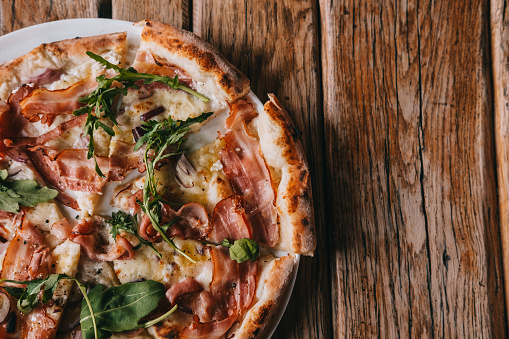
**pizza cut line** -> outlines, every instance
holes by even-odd
[[[147,20],[134,24],[141,29],[141,45],[131,45],[125,32],[46,43],[18,58],[0,65],[0,338],[264,338],[297,266],[297,255],[312,255],[316,245],[309,171],[295,127],[278,99],[271,93],[263,108],[250,92],[249,80],[207,43],[191,33],[165,24]],[[134,50],[135,60],[126,59]]]

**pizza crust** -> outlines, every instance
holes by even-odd
[[[236,339],[253,338],[264,338],[270,333],[266,333],[272,322],[274,317],[280,309],[279,305],[282,301],[287,288],[291,282],[294,271],[297,267],[297,262],[294,254],[287,254],[289,255],[271,260],[259,257],[259,268],[256,295],[256,300],[246,313],[241,321],[233,326],[229,331],[227,337]]]
[[[26,82],[29,77],[42,69],[49,68],[63,72],[62,79],[51,84],[51,89],[67,88],[74,83],[91,76],[95,76],[104,71],[103,67],[86,55],[87,50],[102,56],[111,62],[123,66],[127,47],[127,37],[126,32],[64,40],[56,42],[42,44],[26,54],[6,63],[0,65],[0,101],[6,101],[11,92]]]
[[[141,38],[140,50],[147,51],[160,58],[186,71],[193,80],[198,91],[216,102],[228,101],[233,102],[249,93],[249,79],[229,62],[212,46],[191,32],[185,31],[170,25],[148,20],[144,20],[134,24],[138,26],[144,26]]]
[[[300,254],[312,256],[316,245],[316,241],[310,173],[304,154],[301,143],[297,135],[295,126],[277,98],[272,94],[268,94],[269,100],[264,106],[264,111],[259,113],[258,132],[263,155],[268,165],[279,172],[281,179],[277,188],[276,205],[278,212],[280,231],[280,238],[275,248]]]

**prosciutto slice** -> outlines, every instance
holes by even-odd
[[[207,323],[200,323],[198,318],[196,315],[193,319],[193,324],[185,328],[182,333],[182,339],[212,339],[217,338],[224,337],[224,335],[236,321],[237,317],[238,316],[234,315],[223,320]]]
[[[85,79],[73,85],[66,89],[53,91],[42,88],[36,89],[20,102],[21,111],[25,118],[32,122],[40,121],[49,125],[51,124],[56,116],[60,114],[70,114],[83,105],[76,101],[81,97],[88,95],[97,87],[97,82],[92,79]]]
[[[128,260],[133,258],[134,252],[132,244],[126,239],[117,234],[115,244],[111,245],[104,245],[100,244],[99,237],[96,228],[96,221],[93,219],[87,219],[75,225],[69,238],[75,243],[79,244],[81,248],[90,259],[96,261],[110,261],[118,259]]]
[[[11,94],[7,104],[0,103],[0,140],[19,135],[22,130],[28,121],[24,117],[21,113],[21,109],[18,103],[25,97],[31,93],[35,88],[26,85],[19,88],[16,92]],[[9,148],[5,146],[3,142],[0,142],[0,151],[5,151]]]
[[[232,242],[237,239],[248,238],[252,238],[252,231],[250,226],[247,222],[243,206],[243,201],[242,197],[233,195],[220,201],[216,206],[214,210],[212,225],[212,229],[207,238],[210,241],[216,243],[221,243],[225,238]]]
[[[230,115],[226,122],[227,131],[223,138],[227,144],[220,152],[220,160],[223,165],[223,169],[231,184],[234,192],[244,198],[247,218],[253,230],[253,239],[264,245],[274,246],[280,237],[277,225],[277,214],[275,203],[276,198],[269,170],[261,154],[261,150],[258,141],[247,133],[245,120],[253,117],[256,113],[251,104],[241,100],[231,107]]]
[[[157,74],[155,75],[167,76],[173,78],[177,75],[180,82],[189,87],[192,88],[192,79],[188,76],[186,72],[175,65],[170,64],[157,60],[151,53],[144,51],[138,51],[133,67],[139,72],[144,73]]]
[[[87,159],[87,150],[79,149],[67,149],[58,155],[55,161],[62,181],[63,181],[65,186],[74,191],[78,191],[94,193],[102,193],[102,187],[107,183],[107,178],[102,178],[96,173],[94,159]],[[109,171],[109,163],[108,158],[96,157],[99,166],[103,172],[107,174]]]
[[[220,246],[210,248],[211,257],[213,264],[213,277],[208,289],[200,292],[198,282],[193,278],[188,278],[179,283],[174,285],[168,290],[166,295],[172,304],[177,303],[185,309],[190,309],[195,316],[194,323],[183,331],[185,338],[212,338],[224,335],[236,320],[239,314],[252,303],[256,289],[256,282],[257,262],[246,261],[240,264],[230,258],[228,249]],[[232,196],[221,201],[215,208],[212,224],[213,228],[209,236],[212,241],[219,242],[226,238],[234,241],[251,235],[251,230],[245,220],[244,211],[241,205],[242,199],[237,196]]]
[[[102,178],[95,172],[95,164],[93,159],[87,159],[87,150],[77,149],[67,149],[60,153],[51,148],[43,146],[27,148],[26,152],[41,175],[51,184],[63,192],[67,188],[76,191],[80,191],[94,193],[101,193],[102,188],[107,181],[107,178]],[[109,163],[108,158],[96,157],[100,168],[102,169],[103,173],[108,173],[109,169]]]
[[[171,237],[178,236],[185,239],[204,239],[210,231],[211,226],[210,225],[208,216],[206,211],[202,205],[195,202],[184,204],[176,213],[168,204],[163,204],[161,211],[162,219],[162,224],[173,221],[174,223],[168,230],[167,235]],[[153,228],[149,217],[145,215],[140,225],[140,235],[147,240],[152,241],[160,241],[161,239],[160,234]]]
[[[57,137],[72,128],[80,125],[85,122],[87,115],[82,115],[63,123],[54,129],[48,132],[37,137],[13,137],[4,139],[4,144],[9,147],[13,147],[26,145],[35,146],[44,144],[44,143]]]
[[[44,244],[41,232],[32,224],[24,218],[22,224],[17,230],[15,235],[7,248],[0,278],[20,281],[31,280],[38,278],[44,278],[49,274],[52,261],[49,248]]]
[[[116,141],[112,152],[110,157],[109,164],[110,171],[108,176],[110,181],[122,181],[129,172],[134,169],[138,169],[140,173],[145,172],[145,165],[143,160],[144,150],[141,148],[135,152],[133,151],[134,147],[134,144],[130,144],[120,141]]]

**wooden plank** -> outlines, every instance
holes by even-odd
[[[283,103],[302,132],[301,137],[311,169],[313,190],[319,245],[314,258],[302,258],[296,283],[290,303],[273,338],[331,338],[330,288],[329,263],[327,249],[328,232],[324,218],[324,188],[322,180],[324,167],[323,148],[323,124],[322,117],[317,5],[314,1],[272,1],[268,0],[218,1],[194,1],[193,6],[193,31],[217,47],[227,58],[250,78],[253,91],[265,102],[267,93],[273,92]]]
[[[112,0],[112,18],[116,19],[136,22],[145,19],[149,19],[171,24],[184,29],[190,29],[192,25],[191,18],[192,17],[190,7],[191,0]]]
[[[57,1],[37,0],[31,1],[17,0],[1,1],[0,10],[0,35],[2,35],[26,27],[46,22],[58,20],[77,18],[83,18],[104,17],[109,8],[108,1],[104,0],[67,0]]]
[[[336,226],[330,255],[334,256],[333,274],[337,282],[334,327],[335,337],[507,337],[502,282],[501,250],[499,241],[489,57],[489,2],[454,0],[436,3],[431,1],[385,2],[345,0],[336,2],[321,0],[325,130],[327,162],[327,198],[328,222]]]
[[[500,229],[503,252],[504,283],[505,289],[506,313],[509,322],[509,312],[507,308],[509,305],[509,70],[508,66],[509,56],[509,7],[508,1],[500,0],[492,0],[491,7],[492,59],[493,84],[495,119],[495,138],[499,200],[500,218]]]

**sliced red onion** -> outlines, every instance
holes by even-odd
[[[164,112],[165,110],[166,109],[162,106],[160,106],[142,115],[141,115],[140,119],[143,121],[146,121]]]
[[[3,292],[0,291],[0,324],[3,324],[6,320],[9,314],[11,305],[10,300],[7,294]]]
[[[146,131],[140,126],[139,126],[132,129],[132,133],[135,141],[136,143],[145,133],[146,135]]]
[[[81,331],[77,331],[72,334],[72,339],[82,339],[82,335]]]
[[[185,188],[190,188],[194,187],[194,179],[197,175],[196,171],[192,165],[182,153],[176,162],[173,168],[175,176],[178,182]]]

